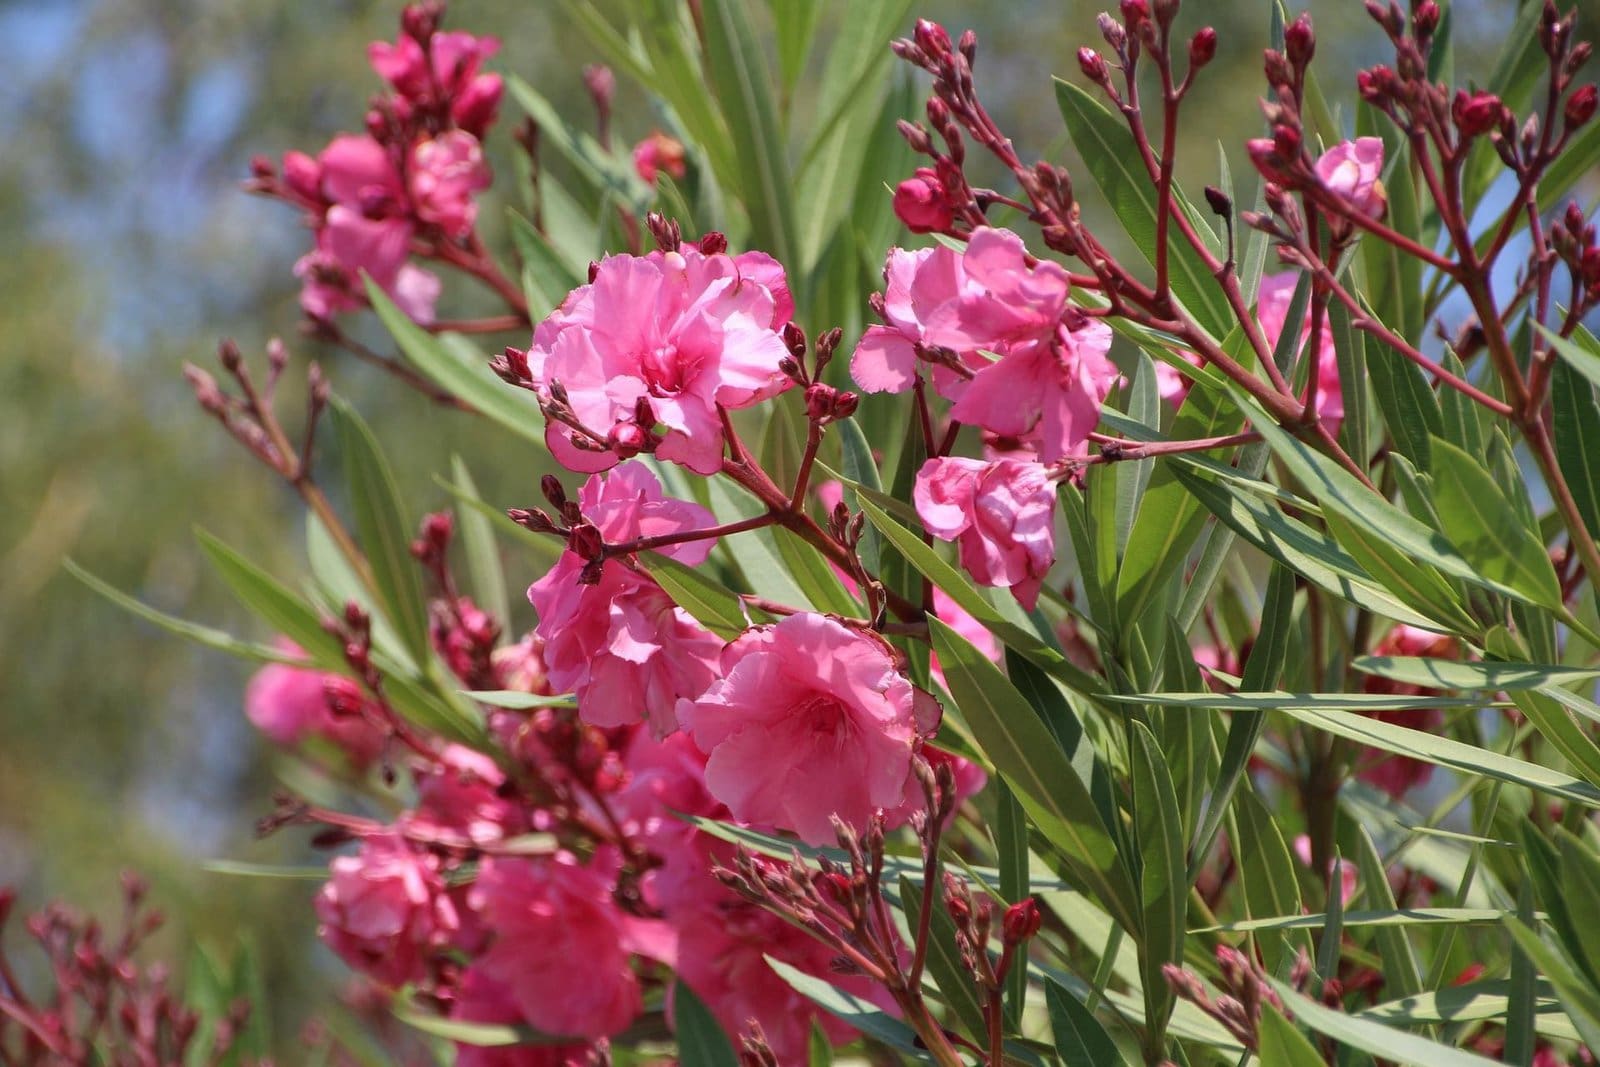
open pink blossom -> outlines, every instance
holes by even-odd
[[[1330,422],[1335,433],[1344,413],[1344,404],[1336,350],[1330,324],[1324,319],[1314,352],[1306,352],[1302,358],[1314,358],[1318,385],[1316,409],[1320,416]],[[1300,277],[1299,272],[1288,271],[1262,277],[1257,296],[1257,317],[1268,345],[1275,347],[1286,325],[1292,299]],[[1300,345],[1304,348],[1312,335],[1309,311],[1301,318]]]
[[[680,701],[677,718],[707,755],[707,789],[740,820],[792,830],[811,844],[833,841],[831,814],[862,828],[876,809],[897,807],[902,801],[918,726],[913,687],[896,669],[887,647],[874,637],[819,614],[799,613],[774,625],[752,628],[728,645],[722,656],[722,677],[697,699]]]
[[[477,212],[476,193],[488,187],[491,181],[491,174],[478,139],[461,130],[451,130],[417,144],[410,151],[409,190],[412,206],[418,218],[439,225],[450,237],[463,237],[473,229]]]
[[[579,582],[587,561],[567,550],[551,571],[528,588],[528,596],[540,617],[535,633],[544,642],[543,655],[547,678],[554,691],[576,693],[582,718],[596,726],[621,726],[647,719],[659,737],[677,728],[673,712],[680,698],[702,693],[714,678],[723,642],[682,610],[647,576],[614,559],[604,563],[598,583]],[[580,508],[609,543],[714,525],[714,518],[700,506],[663,497],[659,481],[642,463],[632,462],[590,479],[580,492]],[[703,562],[711,547],[711,541],[696,541],[662,547],[662,553],[692,566]]]
[[[990,463],[966,458],[940,457],[928,460],[917,474],[913,495],[918,513],[930,535],[958,543],[961,565],[982,585],[1009,587],[1020,604],[1032,610],[1044,578],[1054,561],[1053,525],[1055,490],[1043,465],[1013,460]]]
[[[447,894],[434,856],[416,850],[395,833],[367,838],[356,855],[338,857],[331,862],[331,877],[314,900],[321,938],[353,968],[392,988],[424,977],[430,955],[445,945],[460,924],[456,911]]]
[[[904,391],[915,381],[918,359],[939,348],[952,351],[961,370],[935,362],[931,374],[935,390],[955,403],[951,417],[1009,438],[1037,434],[1041,458],[1047,462],[1078,452],[1098,420],[1100,408],[1119,374],[1107,357],[1111,339],[1109,327],[1069,306],[1070,277],[1062,267],[1046,260],[1030,263],[1021,238],[1008,230],[984,227],[975,231],[961,254],[943,246],[916,252],[892,249],[885,270],[884,314],[888,325],[868,328],[852,357],[852,376],[865,391]]]
[[[454,1067],[588,1067],[591,1046],[587,1044],[522,1044],[510,1046],[491,1046],[457,1043]],[[521,1024],[525,1021],[506,987],[488,976],[479,967],[470,967],[462,974],[450,1015],[450,1019],[479,1024]]]
[[[475,965],[485,976],[502,985],[526,1022],[547,1035],[575,1038],[596,1038],[613,1034],[625,1028],[643,1010],[639,982],[628,961],[636,953],[671,963],[674,955],[672,932],[659,922],[634,918],[616,907],[610,875],[596,867],[600,860],[584,865],[565,853],[529,860],[485,858],[468,899],[496,937]]]
[[[1341,142],[1321,155],[1315,164],[1315,172],[1325,187],[1345,200],[1358,212],[1374,219],[1383,217],[1387,204],[1386,195],[1381,178],[1384,159],[1384,146],[1381,138],[1368,136]]]
[[[418,807],[406,817],[406,826],[482,844],[523,832],[528,828],[519,806],[498,794],[506,776],[488,755],[457,744],[449,744],[442,751],[438,764],[420,770],[417,774]]]
[[[380,754],[385,734],[366,713],[366,698],[355,682],[334,673],[270,663],[254,675],[244,693],[246,713],[252,724],[274,743],[287,747],[298,747],[313,737],[333,746],[358,770],[370,766]],[[304,654],[292,641],[280,640],[277,647],[290,654]]]
[[[556,458],[570,469],[587,472],[608,469],[621,457],[603,446],[619,434],[636,440],[651,432],[660,436],[654,454],[705,475],[717,472],[723,457],[723,433],[718,408],[740,409],[777,395],[794,383],[778,367],[789,354],[780,332],[794,312],[780,267],[764,253],[707,255],[688,245],[677,251],[607,257],[599,264],[592,282],[571,292],[560,308],[538,325],[527,358],[535,383],[546,396],[559,384],[577,420],[593,437],[599,451],[575,447],[569,427],[551,419],[545,436]]]

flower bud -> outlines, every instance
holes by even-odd
[[[953,221],[954,213],[948,202],[936,171],[931,168],[919,168],[912,177],[900,183],[893,197],[893,208],[896,215],[908,229],[915,233],[945,232]]]
[[[1107,84],[1108,76],[1106,65],[1102,57],[1094,50],[1087,47],[1083,47],[1078,50],[1077,56],[1080,69],[1086,78],[1097,85]]]
[[[1435,0],[1424,0],[1415,9],[1412,16],[1413,32],[1419,41],[1425,41],[1433,35],[1441,19],[1441,11]]]
[[[602,560],[605,549],[605,542],[599,530],[589,523],[582,523],[571,530],[568,541],[568,549],[580,558],[591,563]]]
[[[1594,83],[1588,83],[1572,93],[1565,102],[1563,115],[1568,130],[1575,130],[1589,122],[1594,116],[1600,97],[1600,92]]]
[[[1002,927],[1004,940],[1006,944],[1017,945],[1037,934],[1042,920],[1041,912],[1034,898],[1030,896],[1019,902],[1008,907],[1004,915]]]
[[[857,409],[859,404],[859,396],[853,391],[839,391],[835,398],[833,408],[833,415],[835,419],[843,419],[851,417]]]
[[[1275,152],[1281,161],[1288,162],[1298,159],[1302,143],[1302,135],[1296,127],[1286,124],[1281,124],[1274,127],[1272,142]]]
[[[1383,64],[1357,73],[1357,86],[1362,99],[1371,104],[1380,105],[1392,97],[1397,87],[1397,79],[1392,69]]]
[[[1120,53],[1126,42],[1126,32],[1123,26],[1119,23],[1108,13],[1102,12],[1097,18],[1097,25],[1103,38],[1112,49]]]
[[[923,51],[935,59],[950,53],[952,45],[948,32],[939,24],[926,19],[917,19],[914,30],[914,40]]]
[[[1205,186],[1204,195],[1211,210],[1219,216],[1225,219],[1231,216],[1233,207],[1232,200],[1220,189],[1214,186]]]
[[[927,130],[921,125],[902,119],[896,122],[897,130],[914,153],[925,155],[932,153],[932,144]]]
[[[1293,73],[1287,57],[1281,52],[1271,49],[1266,49],[1263,55],[1263,62],[1264,74],[1268,84],[1275,87],[1292,85],[1293,80]]]
[[[728,246],[727,238],[722,232],[712,230],[703,235],[699,242],[699,249],[703,255],[719,255],[725,253]]]
[[[956,46],[970,68],[975,62],[978,40],[975,31],[969,28],[963,32]]]
[[[614,95],[616,84],[615,76],[609,67],[603,64],[591,64],[583,67],[582,78],[586,88],[597,107],[603,110],[608,108]]]
[[[1189,60],[1192,69],[1199,69],[1211,62],[1215,55],[1217,47],[1217,34],[1213,27],[1207,26],[1196,32],[1189,43]]]
[[[1499,124],[1504,105],[1497,96],[1486,91],[1477,91],[1470,94],[1463,90],[1458,90],[1452,102],[1452,118],[1463,138],[1474,138],[1492,132]]]
[[[1123,22],[1130,31],[1137,33],[1139,28],[1150,16],[1150,10],[1148,0],[1121,0],[1120,7]]]
[[[610,450],[622,459],[629,459],[645,449],[648,443],[647,435],[636,423],[623,421],[616,423],[607,435],[607,445]]]
[[[1290,63],[1297,69],[1303,69],[1312,60],[1315,50],[1315,37],[1309,12],[1303,12],[1285,28],[1285,52]]]
[[[549,503],[558,510],[565,506],[567,499],[564,488],[559,478],[552,474],[546,474],[541,479],[541,492]]]

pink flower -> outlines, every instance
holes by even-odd
[[[529,587],[528,596],[540,617],[535,633],[544,643],[543,657],[550,685],[558,692],[575,692],[584,721],[599,726],[621,726],[647,719],[659,737],[675,730],[674,710],[679,698],[699,694],[712,682],[723,643],[675,604],[650,578],[615,559],[605,563],[598,583],[584,584],[578,580],[588,563],[568,550],[549,573]],[[587,520],[611,543],[714,525],[713,516],[698,505],[664,498],[657,478],[641,463],[627,463],[604,476],[591,477],[580,493],[580,506]],[[712,542],[698,541],[663,547],[660,552],[691,566],[704,562]]]
[[[723,457],[723,438],[718,408],[740,409],[779,394],[793,383],[778,367],[788,353],[780,331],[794,311],[778,264],[762,253],[706,255],[687,245],[678,251],[608,257],[600,263],[592,283],[579,288],[535,330],[528,366],[541,392],[547,393],[559,382],[578,421],[601,443],[622,426],[660,435],[655,455],[706,475],[717,472]],[[552,419],[545,434],[553,453],[569,469],[587,472],[607,469],[619,460],[615,452],[583,450],[573,445],[569,428]]]
[[[434,32],[428,39],[427,52],[415,38],[404,33],[395,43],[373,42],[368,47],[368,58],[374,70],[400,93],[412,107],[437,108],[445,105],[454,124],[479,139],[494,121],[504,86],[499,75],[478,73],[482,62],[498,51],[499,41],[492,37],[477,37],[465,32]]]
[[[438,225],[451,237],[463,237],[472,230],[477,212],[474,194],[490,185],[491,175],[477,139],[470,134],[454,129],[412,147],[409,178],[412,206],[418,218]]]
[[[933,610],[935,615],[973,645],[978,651],[997,664],[1003,661],[1003,649],[992,633],[965,609],[953,600],[942,588],[935,586],[933,590]],[[936,655],[930,660],[930,673],[939,684],[945,685],[944,676]]]
[[[516,860],[495,857],[484,859],[468,900],[497,936],[475,965],[486,977],[502,985],[524,1020],[545,1035],[596,1039],[624,1029],[642,1010],[641,991],[629,959],[635,952],[671,963],[673,955],[671,934],[660,923],[632,918],[615,905],[610,877],[564,853],[548,858]]]
[[[831,814],[863,828],[875,810],[901,804],[919,723],[913,687],[896,669],[887,647],[874,637],[817,614],[801,612],[774,625],[751,628],[725,648],[722,658],[723,676],[696,700],[679,701],[678,719],[709,758],[705,778],[709,791],[741,821],[793,830],[809,844],[832,842]]]
[[[413,850],[401,837],[393,833],[366,839],[357,855],[336,857],[330,865],[331,877],[315,899],[320,936],[346,963],[384,985],[396,987],[424,976],[430,955],[445,944],[460,922],[439,875],[437,858]]]
[[[384,742],[384,733],[366,714],[366,698],[354,682],[334,673],[270,663],[257,672],[248,684],[245,695],[246,714],[252,724],[274,743],[294,748],[313,738],[332,744],[358,770],[366,768],[378,757]],[[304,654],[302,649],[287,640],[279,640],[278,647],[287,653]]]
[[[1315,353],[1308,353],[1301,358],[1315,358],[1318,378],[1317,410],[1320,416],[1330,422],[1335,433],[1344,413],[1344,406],[1336,350],[1330,325],[1325,320],[1317,342]],[[1257,317],[1268,345],[1275,347],[1285,326],[1292,299],[1300,276],[1297,272],[1289,271],[1262,277],[1257,298]],[[1312,333],[1309,310],[1302,317],[1300,332],[1300,345],[1303,350]]]
[[[917,169],[912,177],[900,183],[896,189],[893,200],[893,212],[909,230],[915,233],[944,232],[950,227],[954,213],[946,198],[943,185],[935,169],[926,167]]]
[[[1031,611],[1043,580],[1054,561],[1053,526],[1054,488],[1041,464],[1010,460],[989,463],[965,458],[945,457],[927,460],[917,475],[913,495],[918,513],[929,533],[943,540],[958,542],[961,565],[982,585],[1010,587],[1018,602]]]
[[[416,810],[406,817],[407,827],[438,831],[478,844],[494,841],[527,830],[518,805],[498,794],[506,776],[488,755],[457,744],[445,746],[437,765],[420,770],[417,775],[418,802]]]
[[[590,1062],[588,1044],[526,1044],[511,1046],[486,1046],[457,1043],[455,1067],[586,1067]],[[464,1022],[495,1024],[519,1024],[525,1022],[507,989],[476,967],[469,967],[462,975],[450,1017]]]
[[[1063,267],[1045,260],[1029,264],[1025,247],[1018,235],[996,227],[975,230],[962,254],[943,246],[912,253],[894,248],[887,263],[884,313],[888,326],[868,328],[852,357],[852,375],[866,391],[904,391],[915,379],[919,354],[942,348],[954,351],[962,371],[936,363],[931,374],[936,391],[955,402],[951,417],[1009,438],[1038,434],[1041,458],[1047,462],[1075,453],[1098,421],[1100,407],[1119,374],[1107,357],[1111,339],[1109,327],[1069,306],[1070,279]]]
[[[1387,206],[1386,195],[1381,179],[1384,157],[1384,142],[1378,137],[1360,137],[1353,141],[1344,141],[1322,154],[1315,164],[1316,175],[1326,188],[1348,202],[1355,211],[1375,219],[1383,217]]]
[[[686,174],[686,158],[683,143],[657,130],[634,145],[632,153],[635,169],[641,179],[653,185],[662,171],[675,180],[682,180]]]
[[[1396,798],[1429,781],[1433,772],[1433,764],[1368,748],[1357,764],[1357,777]],[[1453,638],[1402,624],[1391,629],[1373,649],[1373,654],[1380,656],[1427,656],[1437,658],[1454,658],[1459,651]],[[1380,711],[1368,713],[1374,719],[1428,732],[1437,729],[1444,723],[1444,711],[1438,708]],[[1435,690],[1369,675],[1362,684],[1364,692],[1407,696],[1429,695]]]

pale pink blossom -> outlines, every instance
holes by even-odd
[[[928,460],[917,474],[913,494],[918,514],[930,535],[958,543],[960,563],[979,584],[1010,588],[1020,604],[1031,611],[1045,576],[1054,562],[1054,516],[1055,488],[1042,464],[1008,460],[989,463],[968,458],[940,457]]]
[[[491,185],[491,175],[480,144],[472,135],[460,130],[450,130],[432,139],[419,142],[411,150],[409,181],[412,208],[419,219],[439,225],[450,237],[463,237],[473,229],[477,213],[475,194]]]
[[[680,701],[678,719],[707,757],[707,789],[741,821],[792,830],[812,845],[833,841],[830,815],[863,828],[875,810],[901,804],[918,729],[919,708],[912,685],[899,673],[887,647],[875,637],[818,614],[800,612],[774,625],[752,628],[728,645],[722,656],[722,677],[697,699]]]
[[[718,408],[741,409],[776,395],[794,384],[778,367],[789,353],[780,332],[793,311],[780,267],[762,253],[707,255],[686,245],[678,251],[608,257],[600,263],[592,282],[571,292],[561,307],[537,326],[527,358],[535,384],[546,395],[559,383],[579,423],[599,442],[610,440],[620,427],[630,438],[659,434],[655,455],[707,475],[721,469],[723,434]],[[571,469],[586,472],[608,469],[620,459],[614,451],[581,449],[572,444],[570,428],[551,419],[545,436],[556,458]]]
[[[331,876],[315,899],[319,935],[347,964],[384,985],[394,987],[423,978],[431,955],[443,947],[460,925],[457,913],[446,893],[435,856],[415,850],[398,834],[367,837],[357,855],[336,857],[330,865]]]
[[[1346,201],[1358,212],[1375,219],[1383,216],[1387,206],[1386,195],[1381,178],[1384,159],[1384,144],[1380,137],[1360,137],[1353,141],[1342,141],[1321,155],[1315,164],[1315,173],[1326,188]]]
[[[364,769],[377,759],[384,744],[384,732],[368,714],[368,702],[355,682],[334,673],[270,663],[257,672],[246,687],[245,700],[246,714],[252,724],[274,743],[287,747],[297,747],[314,738],[331,745],[345,757],[354,769]],[[277,647],[290,654],[304,654],[292,641],[280,640]]]
[[[1062,267],[1046,260],[1030,263],[1021,238],[1007,230],[986,227],[975,230],[961,254],[944,246],[915,252],[892,249],[885,270],[884,316],[888,325],[869,327],[852,357],[852,373],[858,385],[869,392],[906,390],[917,376],[919,358],[948,348],[960,369],[935,361],[930,375],[937,392],[955,402],[951,417],[1006,437],[1037,435],[1042,460],[1048,462],[1080,451],[1118,374],[1107,356],[1111,339],[1109,327],[1069,305],[1070,278]]]
[[[575,692],[582,718],[596,726],[623,726],[646,719],[659,737],[675,729],[674,708],[681,697],[697,695],[714,679],[722,641],[699,625],[647,576],[615,559],[605,562],[598,581],[588,585],[578,581],[588,563],[568,550],[549,573],[531,585],[527,595],[540,617],[535,633],[544,643],[543,658],[549,683],[557,692]],[[590,478],[579,494],[583,514],[609,543],[711,526],[715,519],[700,506],[663,497],[659,481],[642,463],[633,462]],[[661,553],[692,566],[704,561],[712,544],[707,539],[662,547]]]
[[[1335,433],[1345,412],[1336,350],[1331,327],[1325,317],[1314,352],[1305,352],[1301,358],[1316,360],[1315,367],[1318,382],[1317,413],[1330,422]],[[1257,299],[1257,317],[1268,345],[1275,348],[1286,325],[1292,299],[1300,277],[1299,272],[1288,271],[1263,277],[1260,282]],[[1312,333],[1309,308],[1301,320],[1299,344],[1304,351]]]
[[[590,1061],[588,1044],[544,1044],[528,1043],[511,1046],[489,1046],[457,1043],[454,1067],[587,1067]],[[506,987],[488,976],[479,967],[469,967],[462,975],[450,1014],[450,1019],[479,1024],[521,1024],[525,1021]]]
[[[474,966],[502,986],[524,1020],[544,1034],[573,1038],[595,1038],[615,1034],[629,1025],[642,1009],[642,991],[629,959],[636,953],[668,963],[674,962],[674,937],[662,923],[631,917],[615,904],[610,873],[597,868],[598,859],[585,866],[565,853],[536,859],[485,858],[468,899],[496,937]]]

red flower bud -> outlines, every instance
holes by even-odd
[[[1081,47],[1077,54],[1078,62],[1083,75],[1097,86],[1106,84],[1108,77],[1106,65],[1102,57],[1093,49],[1086,47]]]
[[[569,536],[568,543],[569,550],[582,559],[591,562],[599,561],[604,554],[605,544],[603,537],[598,529],[586,522],[573,528]]]
[[[814,421],[826,420],[832,415],[836,391],[833,387],[822,383],[815,383],[806,388],[804,396],[808,418]]]
[[[1191,68],[1198,69],[1205,66],[1214,58],[1217,47],[1217,35],[1214,28],[1207,26],[1196,32],[1189,43],[1189,57]]]
[[[1590,246],[1583,251],[1580,260],[1580,270],[1583,281],[1588,286],[1600,285],[1600,246]]]
[[[1282,162],[1289,163],[1299,158],[1302,142],[1302,136],[1298,128],[1285,124],[1280,124],[1274,128],[1272,142],[1276,153]]]
[[[1297,68],[1304,68],[1311,60],[1315,51],[1315,37],[1309,13],[1302,13],[1285,28],[1285,52],[1291,64]]]
[[[1138,27],[1151,16],[1147,0],[1121,0],[1120,7],[1123,21],[1129,30],[1137,32]]]
[[[1397,79],[1393,70],[1386,66],[1380,65],[1357,73],[1357,86],[1362,99],[1372,104],[1380,104],[1392,97],[1397,88]]]
[[[637,424],[630,422],[617,422],[608,433],[607,442],[608,449],[623,459],[629,459],[643,451],[648,442],[646,434]]]
[[[1463,90],[1458,91],[1452,103],[1452,117],[1462,137],[1473,138],[1489,133],[1499,125],[1504,106],[1498,97],[1486,91],[1479,91],[1469,94]]]
[[[1441,19],[1441,11],[1435,0],[1424,0],[1416,7],[1412,17],[1413,30],[1418,40],[1425,40],[1433,35]]]
[[[948,54],[952,48],[951,38],[946,30],[939,24],[926,19],[920,19],[915,23],[914,36],[915,43],[932,57],[936,58]]]
[[[1293,81],[1293,73],[1287,58],[1283,53],[1272,49],[1266,49],[1263,55],[1263,65],[1265,77],[1269,85],[1275,87],[1291,85]]]
[[[911,231],[917,233],[944,232],[951,225],[954,215],[936,171],[930,168],[919,168],[912,177],[900,183],[893,197],[893,208],[896,215]]]
[[[1038,906],[1033,897],[1029,897],[1007,908],[1004,915],[1002,928],[1005,942],[1014,946],[1034,936],[1040,928],[1042,917]]]
[[[1600,91],[1593,82],[1581,87],[1569,96],[1564,105],[1564,116],[1568,130],[1574,130],[1588,123],[1593,117],[1600,102]]]

